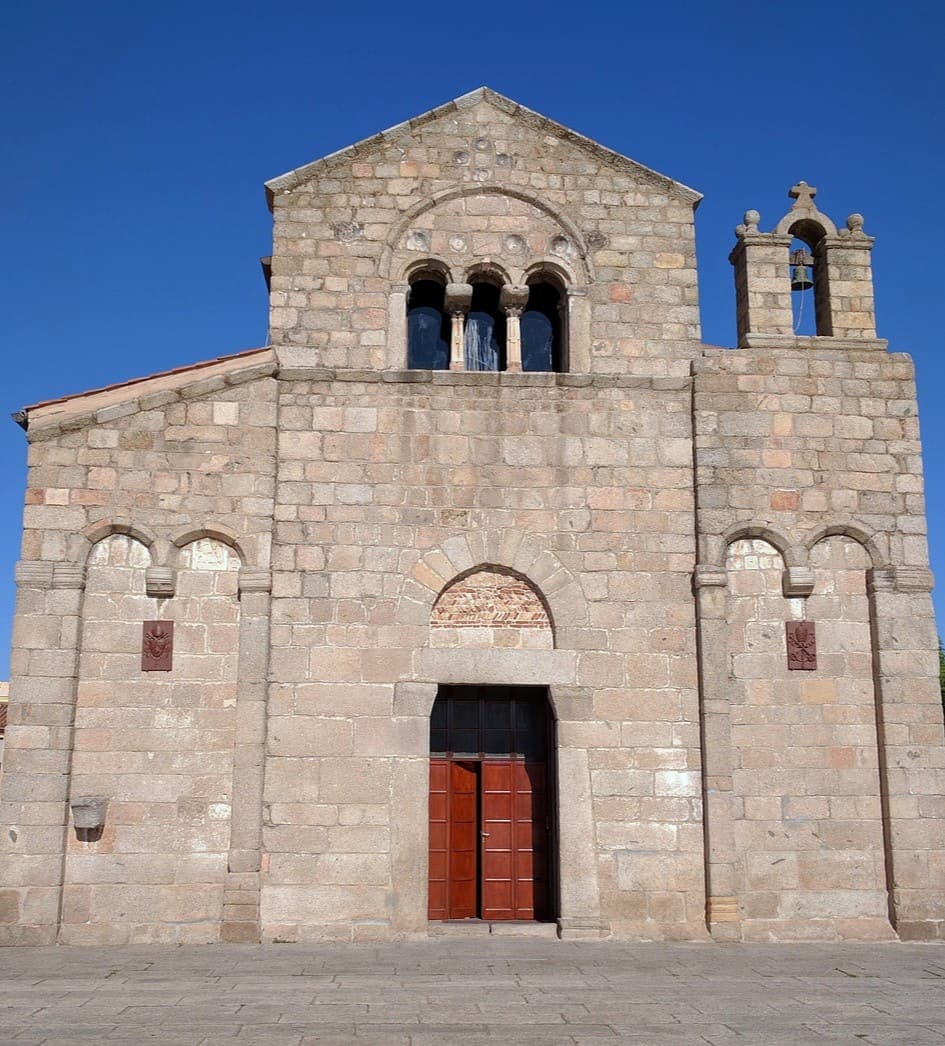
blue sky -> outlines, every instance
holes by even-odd
[[[879,332],[894,350],[911,352],[918,366],[933,562],[945,588],[945,422],[940,402],[945,374],[941,311],[945,278],[942,206],[945,5],[920,0],[907,3],[594,3],[579,5],[455,5],[206,3],[64,2],[7,3],[0,18],[0,231],[0,294],[5,372],[0,405],[7,413],[33,402],[264,344],[267,299],[257,258],[270,252],[270,224],[262,182],[484,84],[706,194],[697,214],[703,337],[709,343],[733,345],[732,230],[748,207],[762,211],[762,228],[770,228],[789,205],[785,190],[800,178],[818,187],[820,207],[840,224],[851,211],[861,211],[877,241],[873,258]],[[26,457],[24,434],[11,422],[0,422],[0,479],[7,509],[0,517],[0,679],[6,678]]]

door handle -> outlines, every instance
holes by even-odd
[[[480,835],[484,838],[489,837],[490,833],[481,830]]]

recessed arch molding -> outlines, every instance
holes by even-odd
[[[846,536],[863,546],[869,555],[872,569],[885,569],[890,563],[887,535],[875,532],[860,520],[842,519],[825,523],[808,532],[798,535],[763,520],[743,521],[734,524],[718,535],[707,535],[703,537],[705,553],[704,564],[707,568],[724,569],[728,547],[734,542],[743,539],[760,539],[769,543],[781,554],[786,568],[806,568],[809,564],[810,551],[821,541],[832,536]]]
[[[525,192],[494,184],[458,185],[436,193],[425,198],[406,211],[400,219],[392,225],[378,262],[378,272],[382,277],[391,278],[391,263],[398,244],[409,227],[428,211],[440,205],[460,198],[484,195],[494,195],[510,197],[533,207],[540,211],[559,226],[573,242],[577,250],[577,259],[581,272],[580,286],[593,281],[594,274],[585,237],[574,223],[539,197]]]
[[[404,582],[399,602],[398,614],[403,623],[427,625],[435,602],[445,588],[457,579],[480,569],[508,570],[518,575],[532,586],[547,607],[555,629],[583,626],[588,622],[588,609],[582,589],[572,573],[538,537],[510,528],[467,532],[451,537],[419,559]]]

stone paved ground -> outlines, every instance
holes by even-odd
[[[758,945],[589,943],[489,937],[400,944],[90,948],[18,948],[0,952],[1,1042],[29,1046],[93,1043],[177,1046],[301,1046],[305,1044],[402,1044],[408,1046],[503,1044],[712,1044],[718,1046],[833,1044],[945,1044],[945,946],[930,944]]]

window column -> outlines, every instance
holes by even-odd
[[[501,290],[500,297],[500,303],[505,313],[507,322],[506,329],[506,368],[507,372],[522,373],[522,354],[520,318],[528,300],[529,290],[528,286],[510,285],[504,285]]]
[[[470,284],[462,283],[451,283],[446,285],[445,298],[445,307],[451,318],[451,333],[449,367],[451,371],[465,371],[464,345],[465,339],[465,318],[469,311],[472,299],[473,289]]]
[[[569,307],[567,294],[563,293],[560,297],[557,305],[558,329],[559,334],[556,359],[553,356],[553,366],[556,371],[563,373],[570,371],[570,352]]]
[[[562,338],[566,358],[562,360],[562,369],[574,373],[589,373],[592,369],[592,352],[590,332],[591,326],[591,315],[590,302],[586,288],[569,287],[566,292],[566,312],[562,328]]]

